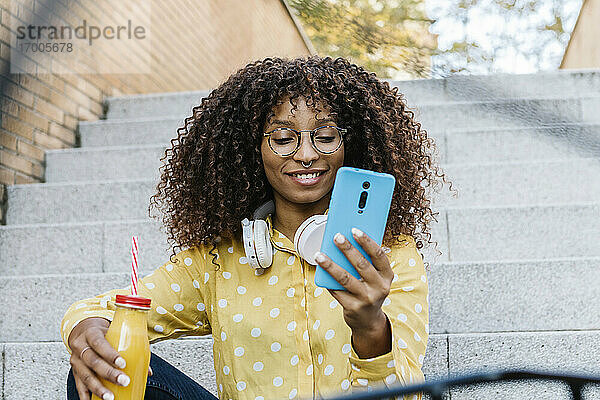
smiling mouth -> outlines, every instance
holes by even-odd
[[[319,172],[304,174],[300,173],[294,174],[286,174],[295,178],[300,179],[313,179],[324,174],[327,171],[321,171],[323,172]]]
[[[290,176],[291,180],[297,184],[304,186],[312,186],[317,184],[321,179],[321,177],[328,171],[324,171],[305,174],[307,173],[301,174],[302,173],[294,174],[285,174]]]

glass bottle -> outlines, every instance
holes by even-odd
[[[105,336],[106,340],[113,346],[126,361],[126,367],[121,369],[130,379],[130,383],[125,387],[99,378],[103,385],[113,393],[116,400],[140,400],[144,399],[150,361],[150,348],[147,330],[147,315],[150,308],[151,299],[130,295],[116,295],[116,310],[113,319]],[[101,400],[97,395],[93,394],[91,400]]]

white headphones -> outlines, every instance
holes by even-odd
[[[251,221],[246,218],[241,221],[243,230],[243,239],[246,256],[249,263],[255,270],[255,275],[261,275],[266,269],[272,265],[273,253],[273,247],[270,241],[270,233],[267,223],[264,219],[268,214],[273,214],[275,209],[273,200],[270,200],[255,210],[253,216],[254,220]],[[311,265],[317,265],[313,255],[320,249],[324,234],[327,219],[327,215],[318,214],[310,217],[299,226],[294,236],[294,246],[299,255]]]

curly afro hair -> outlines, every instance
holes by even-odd
[[[427,235],[427,244],[431,243],[428,225],[440,213],[433,213],[422,182],[426,180],[429,186],[437,186],[436,177],[443,177],[430,156],[438,153],[434,142],[414,119],[414,113],[409,111],[402,94],[388,83],[341,57],[335,59],[313,55],[291,59],[272,57],[250,63],[236,72],[192,109],[192,116],[188,117],[162,158],[161,177],[149,207],[149,214],[154,206],[163,212],[163,224],[167,227],[168,241],[175,242],[171,259],[177,254],[175,248],[190,247],[212,243],[213,265],[216,258],[213,252],[223,237],[241,237],[241,220],[252,215],[255,209],[273,197],[273,192],[265,174],[260,148],[266,120],[274,115],[273,110],[287,96],[292,100],[302,95],[312,107],[320,100],[329,106],[339,125],[346,128],[344,165],[392,174],[397,180],[382,246],[391,246],[393,240],[405,245],[399,234],[414,236],[417,249],[423,248],[422,238]]]

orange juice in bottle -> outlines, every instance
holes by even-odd
[[[126,362],[126,367],[121,369],[130,379],[129,385],[125,387],[99,378],[103,385],[113,393],[116,400],[144,400],[148,370],[150,362],[150,349],[147,328],[147,313],[150,308],[151,299],[130,295],[116,295],[116,310],[113,319],[105,336],[106,340],[119,352]],[[97,395],[93,394],[91,400],[101,400]]]

